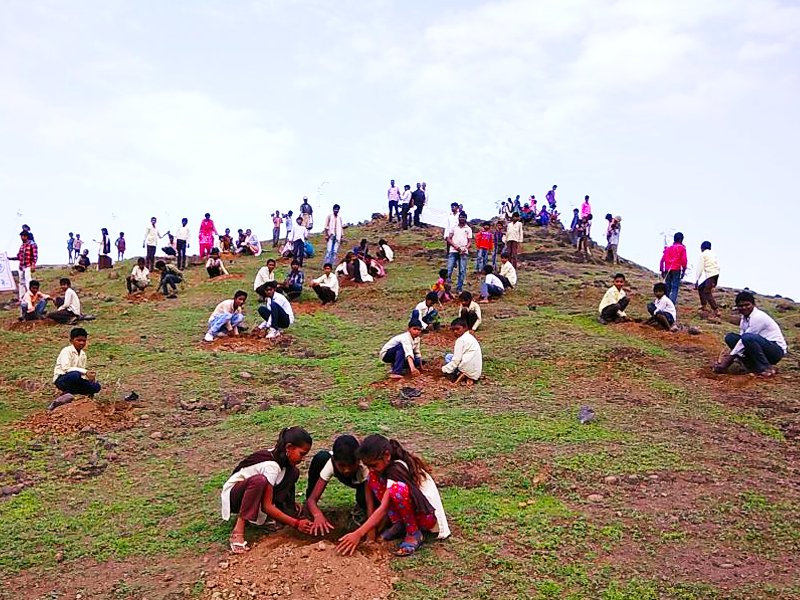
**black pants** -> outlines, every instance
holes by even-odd
[[[146,256],[145,260],[147,269],[153,272],[154,268],[155,256],[156,250],[156,246],[151,246],[147,245],[146,248]]]
[[[299,264],[302,268],[304,262],[305,254],[305,244],[303,240],[295,240],[293,244],[293,257]]]
[[[78,316],[68,310],[57,310],[49,313],[47,315],[48,318],[60,324],[65,324],[70,322]]]
[[[207,267],[207,272],[210,278],[213,278],[218,277],[221,275],[221,271],[220,267]]]
[[[336,296],[331,288],[321,285],[316,285],[312,287],[315,292],[323,304],[331,303],[336,301]]]
[[[393,214],[397,219],[399,222],[400,218],[399,206],[398,201],[394,200],[389,200],[389,223],[393,222]]]
[[[414,210],[413,221],[414,226],[421,227],[421,219],[420,221],[421,216],[424,206],[420,205],[421,206],[416,206]]]
[[[606,321],[616,321],[619,317],[619,312],[625,310],[629,304],[629,300],[627,297],[623,297],[617,303],[606,306],[601,312],[600,318]]]
[[[744,346],[744,353],[741,358],[747,369],[751,372],[760,373],[768,369],[773,365],[777,364],[784,356],[784,352],[780,346],[775,342],[767,340],[760,335],[746,333],[741,336],[739,334],[729,333],[724,338],[726,344],[732,350],[740,340]]]
[[[95,381],[90,381],[82,377],[81,373],[75,371],[71,371],[61,375],[55,380],[55,386],[61,391],[65,393],[70,393],[76,395],[93,395],[98,393],[101,389],[100,384]]]
[[[469,311],[465,308],[461,308],[460,313],[460,318],[465,319],[470,329],[476,324],[478,318],[476,313]]]
[[[129,275],[126,279],[127,288],[129,295],[135,291],[141,291],[145,289],[147,285],[142,286],[135,280]]]
[[[185,269],[186,265],[186,252],[187,240],[176,240],[177,260],[177,267],[181,270]]]
[[[287,329],[290,325],[289,317],[285,310],[276,303],[270,302],[269,306],[265,304],[258,307],[258,313],[265,321],[270,322],[272,328],[277,329]]]
[[[282,285],[277,287],[277,291],[283,294],[287,299],[292,300],[297,300],[301,296],[302,292],[302,286],[295,286],[287,287]]]
[[[308,483],[306,493],[306,500],[310,497],[320,477],[321,471],[332,457],[331,453],[325,450],[320,450],[314,456],[309,466],[308,473]],[[364,510],[366,510],[365,492],[366,483],[356,483],[340,474],[334,467],[334,475],[341,483],[350,488],[356,490],[356,503]]]
[[[177,284],[183,281],[178,276],[168,273],[162,277],[159,286],[159,288],[165,296],[169,294],[168,288],[171,286],[173,294],[177,289]]]
[[[401,206],[401,213],[402,229],[404,230],[408,229],[410,217],[409,212],[409,204],[403,203]]]
[[[500,279],[503,284],[505,289],[512,289],[513,287],[511,283],[507,277],[501,275],[497,275],[498,279]]]

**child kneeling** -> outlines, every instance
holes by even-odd
[[[397,441],[378,434],[373,434],[364,439],[356,454],[369,471],[367,501],[368,520],[354,531],[341,537],[337,549],[342,554],[353,554],[364,535],[380,533],[381,540],[388,541],[400,537],[404,538],[395,554],[399,556],[410,556],[422,546],[424,531],[437,534],[438,539],[445,539],[450,536],[450,531],[438,489],[430,474],[430,468],[422,459],[408,451]],[[391,525],[384,532],[378,531],[387,517]]]
[[[479,343],[470,330],[466,320],[459,318],[451,322],[452,331],[458,336],[454,346],[453,353],[445,356],[446,363],[442,368],[442,372],[450,377],[451,381],[457,383],[466,378],[468,383],[476,382],[482,375],[482,351]]]
[[[676,318],[676,309],[672,301],[666,294],[667,288],[665,283],[659,282],[654,285],[653,292],[655,297],[654,301],[647,304],[647,309],[651,317],[645,324],[654,326],[666,330],[670,330],[675,326]]]

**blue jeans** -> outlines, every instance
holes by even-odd
[[[456,289],[457,292],[462,292],[467,269],[468,254],[461,254],[457,252],[449,252],[448,257],[447,274],[448,272],[448,280],[452,281],[452,274],[457,262],[460,270],[459,271]]]
[[[781,347],[775,342],[767,340],[762,335],[745,333],[742,337],[738,334],[730,333],[725,336],[725,343],[732,350],[740,340],[744,346],[744,353],[741,358],[748,370],[756,373],[760,373],[768,369],[773,365],[777,364],[783,357],[784,353]]]
[[[681,270],[673,270],[667,272],[664,282],[667,287],[667,295],[673,303],[673,304],[677,306],[677,301],[681,280]]]
[[[485,283],[481,283],[480,294],[482,298],[497,297],[502,297],[504,289],[494,285],[489,285]]]
[[[229,323],[233,327],[237,327],[243,323],[245,317],[240,313],[224,313],[214,317],[214,318],[209,321],[208,326],[208,334],[215,335],[226,330],[226,324]]]
[[[336,265],[336,259],[339,247],[340,240],[334,235],[330,236],[327,242],[327,248],[323,264],[330,263],[334,268]]]
[[[46,311],[46,300],[42,298],[33,308],[26,304],[20,304],[21,314],[23,320],[36,320],[44,318]]]
[[[181,279],[175,275],[168,273],[161,280],[159,287],[163,294],[167,296],[170,292],[168,290],[168,286],[172,287],[173,294],[177,289],[177,283],[181,283]]]
[[[437,309],[431,309],[424,317],[420,319],[420,313],[418,309],[413,309],[411,315],[411,319],[416,319],[428,325],[432,324],[439,316]]]
[[[77,395],[92,395],[100,392],[101,387],[99,383],[85,379],[80,372],[74,371],[70,371],[58,377],[55,381],[55,385],[60,391]]]
[[[488,249],[477,249],[476,265],[476,269],[478,272],[482,272],[484,267],[488,264]]]
[[[402,344],[398,342],[397,344],[388,350],[382,359],[384,363],[392,364],[392,373],[400,375],[404,374],[408,369],[407,359]],[[416,367],[420,369],[421,363],[420,358],[414,357],[413,362]]]

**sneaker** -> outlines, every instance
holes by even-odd
[[[281,336],[281,331],[274,328],[269,328],[269,330],[266,336],[266,339],[275,339]]]
[[[207,342],[213,342],[214,340],[214,336],[210,333],[206,333],[204,337],[204,341]]]
[[[257,329],[262,330],[267,329],[268,326],[266,321],[263,321],[262,323],[258,325]]]

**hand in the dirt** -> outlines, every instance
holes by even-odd
[[[312,535],[318,536],[319,535],[324,535],[328,533],[334,529],[334,526],[326,519],[324,515],[320,515],[314,518],[312,529]]]
[[[85,375],[87,380],[90,381],[94,381],[96,378],[96,373],[93,371],[87,371]]]
[[[415,377],[420,375],[421,374],[419,369],[415,368],[412,368],[410,372],[412,377]]]
[[[340,538],[336,549],[340,554],[351,555],[353,554],[361,540],[361,536],[356,532],[352,532],[345,535]]]
[[[297,523],[296,529],[302,533],[308,534],[312,534],[313,523],[306,519],[299,519]]]

